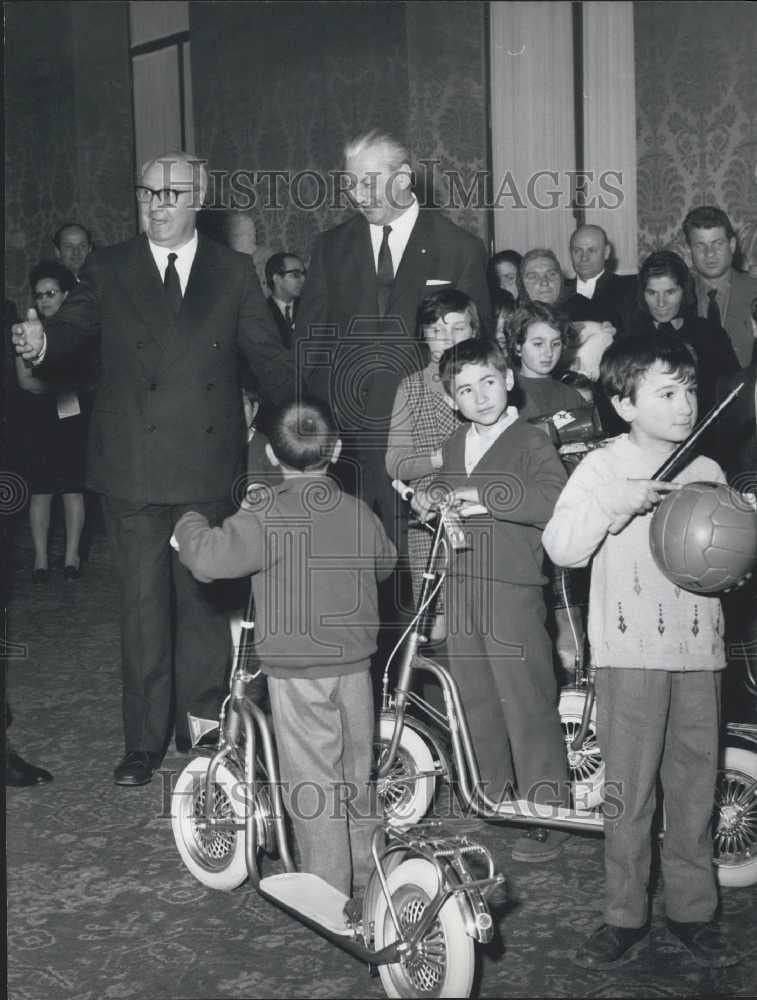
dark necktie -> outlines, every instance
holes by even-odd
[[[717,289],[710,289],[707,293],[709,300],[707,310],[707,318],[710,324],[718,328],[722,326],[721,312],[717,300]]]
[[[177,257],[177,253],[169,253],[168,258],[168,262],[164,277],[164,288],[168,302],[175,316],[178,316],[182,302],[182,293],[178,274],[175,264]]]
[[[384,225],[383,230],[383,236],[378,255],[377,284],[377,297],[379,313],[382,317],[386,313],[394,279],[394,271],[389,244],[389,236],[392,230],[392,226]]]
[[[284,341],[284,346],[289,347],[291,346],[291,336],[294,329],[294,325],[291,304],[286,304],[285,309],[285,317],[287,332],[283,339]]]

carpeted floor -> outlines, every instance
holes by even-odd
[[[15,717],[10,736],[26,759],[51,769],[56,780],[43,788],[7,790],[8,997],[13,1000],[197,1000],[201,998],[326,997],[381,997],[384,990],[368,969],[266,903],[247,885],[226,895],[202,887],[183,866],[173,842],[168,807],[170,788],[188,758],[171,751],[153,784],[135,789],[114,787],[111,772],[121,753],[119,654],[115,584],[101,539],[96,539],[82,580],[66,583],[57,569],[46,586],[32,586],[27,560],[15,574],[8,638],[20,645],[7,662],[7,686]],[[518,831],[500,824],[483,826],[476,833],[493,851],[509,882],[512,904],[499,920],[497,941],[480,952],[476,991],[482,997],[721,997],[754,995],[757,984],[757,887],[722,892],[722,922],[735,946],[748,953],[740,966],[719,972],[695,967],[664,929],[660,894],[655,894],[653,931],[637,957],[611,973],[593,974],[576,969],[567,959],[574,947],[601,920],[602,840],[596,835],[573,836],[560,860],[543,866],[514,864],[508,854]]]

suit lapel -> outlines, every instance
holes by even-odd
[[[218,262],[212,243],[200,236],[198,240],[198,245],[178,317],[174,318],[171,313],[165,331],[165,350],[162,362],[162,367],[169,367],[185,353],[188,345],[197,331],[203,329],[207,330],[210,326],[209,311],[218,293],[220,284]]]
[[[136,310],[146,325],[162,345],[165,341],[164,332],[166,327],[176,322],[166,298],[161,278],[152,256],[146,236],[142,235],[135,240],[130,256],[127,262],[122,280],[132,300]]]
[[[389,301],[388,312],[414,316],[417,307],[425,293],[426,281],[433,276],[438,262],[438,252],[433,233],[433,223],[429,214],[421,209],[397,271]],[[436,277],[443,278],[444,274]],[[412,336],[413,330],[408,333]]]

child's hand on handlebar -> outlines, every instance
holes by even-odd
[[[425,522],[433,515],[438,505],[427,491],[423,490],[416,490],[410,500],[412,510],[417,514],[420,521]]]
[[[477,487],[463,487],[453,490],[448,496],[447,501],[451,507],[463,508],[468,504],[480,505],[480,499]]]

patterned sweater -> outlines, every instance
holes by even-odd
[[[659,464],[659,459],[646,454],[624,433],[588,455],[571,476],[544,531],[542,544],[556,565],[574,567],[587,565],[592,558],[589,610],[589,636],[593,664],[599,667],[634,668],[675,671],[716,671],[725,668],[722,612],[719,598],[692,593],[674,586],[658,569],[650,551],[649,532],[652,514],[636,516],[616,533],[612,530],[617,514],[613,512],[610,495],[618,480],[629,478],[650,478]],[[708,458],[697,457],[676,477],[675,482],[726,481],[721,468]]]

